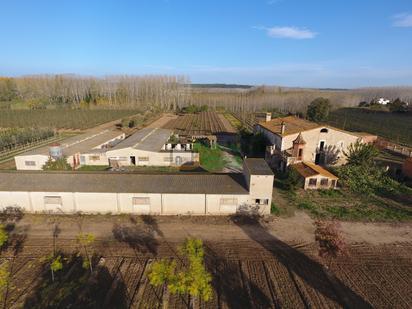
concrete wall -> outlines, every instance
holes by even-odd
[[[87,213],[114,213],[155,214],[153,215],[163,214],[167,215],[186,214],[202,215],[209,214],[220,215],[236,213],[241,207],[253,205],[254,200],[249,195],[245,194],[241,195],[191,194],[162,194],[158,193],[154,194],[140,193],[99,193],[45,192],[0,192],[0,209],[10,206],[19,207],[23,208],[26,212],[45,212],[68,213],[82,212]],[[133,197],[142,198],[146,197],[150,200],[148,205],[133,205]],[[61,197],[61,204],[45,204],[45,197]],[[270,214],[270,207],[266,208],[262,206],[261,211],[266,214]],[[236,203],[232,205],[222,204],[222,201],[232,200]]]
[[[125,148],[123,149],[112,150],[106,152],[106,156],[110,159],[114,159],[125,158],[121,161],[121,165],[127,166],[131,165],[131,161],[130,157],[134,156],[136,160],[136,166],[173,166],[193,162],[198,162],[199,158],[198,154],[189,151],[173,152],[154,152],[139,150],[132,148]],[[148,161],[139,161],[139,157],[145,157],[149,159]],[[177,157],[180,157],[180,161],[179,161],[177,161]],[[180,164],[176,163],[180,162]]]

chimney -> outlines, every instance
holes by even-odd
[[[284,134],[285,132],[286,125],[284,121],[282,121],[281,124],[281,134]]]
[[[267,112],[266,115],[266,122],[270,122],[272,117],[272,114],[269,112]]]

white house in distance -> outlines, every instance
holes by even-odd
[[[118,130],[107,130],[99,131],[95,130],[66,139],[62,144],[58,144],[46,146],[29,151],[14,157],[17,170],[41,170],[46,162],[51,158],[66,157],[69,164],[74,167],[85,165],[108,165],[108,160],[106,156],[106,150],[114,146],[125,138],[125,134]]]
[[[181,142],[178,137],[173,135],[173,130],[158,128],[149,128],[149,127],[138,131],[105,153],[112,167],[129,166],[179,166],[187,164],[192,164],[199,161],[199,154],[192,151],[192,142],[187,141]]]
[[[152,214],[171,215],[182,214],[205,215],[218,215],[231,214],[241,211],[249,211],[253,209],[263,214],[270,214],[274,176],[271,170],[263,159],[244,159],[244,174],[181,173],[177,174],[147,174],[104,172],[38,172],[28,171],[0,172],[0,209],[11,206],[23,208],[26,212],[53,212],[67,214],[79,212],[88,213],[114,213]]]

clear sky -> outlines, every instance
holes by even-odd
[[[188,0],[121,0],[117,1],[95,0],[0,0],[0,75],[20,76],[25,74],[56,73],[72,73],[86,75],[137,74],[185,74],[195,83],[234,83],[313,87],[350,87],[396,85],[412,85],[412,0],[406,0]]]

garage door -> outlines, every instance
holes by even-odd
[[[205,195],[201,194],[184,195],[176,194],[162,194],[162,210],[164,214],[205,214]]]

